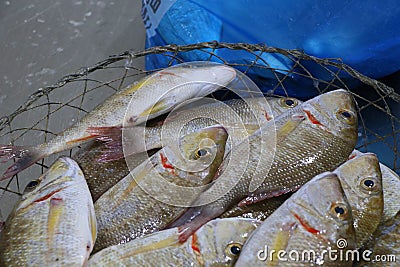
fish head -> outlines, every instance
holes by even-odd
[[[384,201],[383,202],[382,176],[378,159],[375,154],[370,153],[366,153],[349,160],[343,164],[334,171],[338,176],[341,184],[352,210],[354,227],[356,236],[357,248],[361,247],[375,231],[382,218]]]
[[[179,141],[179,149],[173,151],[180,151],[172,153],[173,157],[168,157],[173,160],[176,159],[176,166],[182,166],[181,170],[188,172],[206,174],[207,177],[212,176],[213,174],[221,163],[224,155],[226,142],[228,137],[226,130],[221,125],[217,125],[200,129],[192,133],[184,135]]]
[[[60,191],[69,185],[79,181],[79,182],[84,181],[83,172],[75,161],[67,157],[61,157],[55,161],[47,171],[40,177],[29,182],[25,188],[23,196],[22,196],[20,208],[26,207],[27,205],[47,196],[52,193]]]
[[[169,72],[175,73],[188,82],[197,83],[201,84],[201,88],[202,96],[206,95],[215,91],[216,85],[224,87],[234,80],[237,75],[238,71],[233,68],[226,65],[216,63],[206,62],[189,62],[191,63],[181,65],[176,67],[171,67],[166,70]]]
[[[242,249],[243,245],[249,236],[261,223],[260,221],[242,218],[227,218],[223,219],[217,219],[207,223],[194,234],[194,239],[192,239],[192,247],[197,255],[201,265],[208,266],[233,266],[238,258]]]
[[[343,89],[340,89],[322,94],[307,101],[302,104],[302,108],[310,123],[316,127],[319,127],[348,142],[355,145],[357,138],[357,113],[354,100],[350,92]]]
[[[321,241],[324,246],[331,246],[335,247],[339,239],[345,239],[348,243],[348,247],[354,247],[354,232],[351,208],[342,189],[337,175],[331,172],[325,172],[315,177],[296,192],[292,197],[293,201],[288,201],[288,207],[292,215],[297,219],[299,227],[305,230],[308,235],[316,235]]]
[[[66,260],[75,266],[84,266],[92,250],[97,234],[97,226],[92,199],[81,169],[75,161],[67,157],[61,157],[55,161],[51,167],[41,176],[28,184],[20,201],[14,211],[12,220],[17,217],[25,224],[28,222],[32,222],[32,228],[22,225],[20,221],[10,221],[14,227],[25,234],[29,232],[32,236],[32,240],[39,242],[38,253],[42,253],[46,255],[44,261],[48,262],[48,266],[53,266],[56,261],[62,266]],[[64,242],[58,242],[61,238]],[[70,248],[67,251],[62,250]]]

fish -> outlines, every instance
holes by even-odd
[[[29,182],[20,201],[7,219],[3,230],[0,234],[0,266],[85,266],[95,243],[97,232],[96,220],[93,203],[81,169],[73,160],[67,157],[61,157],[53,163],[51,167],[39,178]]]
[[[384,201],[384,205],[382,218],[382,222],[388,221],[394,217],[400,210],[400,203],[398,200],[400,196],[400,179],[399,175],[392,170],[387,166],[381,163],[379,163],[380,168],[382,176],[383,197]],[[350,158],[354,158],[354,157],[363,155],[363,153],[355,149],[350,156]]]
[[[180,241],[184,242],[195,230],[208,221],[219,216],[228,209],[237,204],[248,205],[269,198],[295,191],[316,175],[322,172],[332,170],[348,159],[356,144],[357,136],[357,115],[354,101],[349,91],[338,89],[315,97],[282,114],[273,121],[267,123],[234,149],[225,158],[223,162],[214,183],[206,190],[200,194],[189,209],[178,219],[168,227],[180,227],[181,231]]]
[[[202,187],[210,183],[223,158],[225,146],[228,136],[223,127],[215,126],[202,129],[185,136],[180,141],[184,159],[192,160],[183,163],[177,160],[180,154],[176,151],[171,149],[172,145],[166,146],[133,170],[124,178],[102,195],[95,203],[95,208],[98,225],[98,235],[94,250],[95,253],[108,246],[125,243],[134,239],[161,229],[182,213],[185,209],[185,202],[191,202],[198,192],[203,191]],[[195,167],[189,165],[191,161]],[[201,164],[201,168],[194,168]]]
[[[103,144],[100,142],[93,142],[79,149],[72,157],[78,164],[82,170],[94,202],[104,193],[110,188],[127,175],[129,174],[129,169],[124,158],[115,161],[105,162],[99,162],[97,159],[102,150]],[[149,153],[140,153],[133,156],[129,159],[130,165],[132,169],[144,162],[150,156],[157,151],[149,151]]]
[[[135,84],[115,93],[95,108],[78,122],[49,141],[35,146],[20,146],[0,145],[0,157],[6,160],[17,159],[17,161],[8,168],[0,179],[4,180],[11,177],[30,166],[39,160],[53,154],[74,148],[95,139],[95,136],[87,132],[88,127],[136,125],[146,120],[168,112],[175,106],[186,100],[207,95],[231,82],[236,76],[235,70],[231,67],[218,64],[210,64],[194,62],[168,68],[154,73],[144,78]]]
[[[105,142],[108,149],[104,150],[103,155],[99,158],[101,162],[116,160],[128,155],[133,155],[148,150],[163,147],[163,143],[166,144],[170,142],[171,137],[180,136],[187,134],[202,128],[218,124],[223,125],[231,135],[235,133],[229,129],[243,127],[249,135],[259,129],[261,125],[281,114],[287,110],[295,107],[302,103],[300,100],[288,97],[255,97],[244,99],[233,99],[222,102],[207,98],[202,99],[193,103],[189,109],[187,105],[175,110],[165,120],[162,124],[150,127],[139,126],[126,128],[116,127],[91,127],[88,131],[91,135],[96,135],[98,140]],[[240,135],[234,139],[240,141]]]
[[[217,219],[207,223],[188,239],[185,243],[181,244],[178,241],[178,230],[175,228],[157,232],[135,240],[127,244],[117,245],[106,248],[95,254],[89,259],[88,266],[94,267],[97,266],[234,266],[235,262],[240,254],[241,249],[246,239],[261,223],[257,220],[237,218],[228,218],[226,219]]]
[[[223,213],[219,218],[228,218],[235,217],[255,219],[257,220],[264,221],[291,196],[291,193],[287,193],[282,195],[263,200],[259,202],[243,206],[236,205]]]
[[[334,172],[339,178],[342,187],[350,205],[352,210],[356,242],[356,247],[359,248],[363,246],[366,241],[370,239],[370,238],[377,228],[382,218],[384,201],[383,197],[382,176],[377,156],[372,153],[366,153],[350,159],[337,168]]]
[[[316,265],[329,266],[351,266],[353,262],[339,259],[333,260],[328,253],[323,251],[336,250],[333,255],[339,256],[339,249],[345,254],[349,250],[355,250],[355,236],[351,208],[349,204],[336,174],[332,172],[325,172],[314,177],[288,199],[252,233],[246,241],[238,260],[235,266],[312,266]]]
[[[338,176],[343,189],[352,209],[356,239],[357,248],[362,247],[365,242],[369,239],[378,226],[382,218],[383,208],[382,176],[379,166],[379,162],[375,154],[369,153],[365,154],[361,154],[356,157],[353,157],[341,165],[334,171]],[[267,218],[289,198],[291,194],[285,194],[277,197],[270,198],[257,203],[244,206],[236,206],[225,212],[220,217],[224,218],[229,217],[239,217],[256,219],[263,221]],[[368,187],[363,183],[368,183]]]
[[[360,257],[360,261],[355,262],[353,266],[358,267],[365,266],[363,267],[377,266],[394,267],[398,266],[400,251],[400,246],[399,242],[400,236],[400,212],[396,214],[396,215],[381,223],[367,244],[365,244],[361,251],[363,256]]]

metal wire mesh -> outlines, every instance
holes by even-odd
[[[314,88],[320,93],[340,88],[351,91],[356,101],[359,115],[359,133],[358,150],[376,152],[382,161],[396,171],[400,171],[397,136],[399,132],[400,106],[400,95],[392,88],[378,81],[365,76],[345,64],[338,59],[322,59],[307,55],[298,50],[290,50],[250,44],[238,43],[233,44],[229,43],[208,42],[182,46],[171,45],[162,47],[154,47],[141,51],[127,51],[118,55],[114,55],[89,67],[83,68],[74,73],[65,76],[53,85],[41,88],[28,96],[24,103],[11,114],[0,119],[0,143],[18,145],[36,145],[50,139],[58,133],[79,120],[82,116],[104,100],[113,93],[141,78],[148,73],[156,70],[145,70],[143,66],[144,56],[157,54],[168,59],[168,65],[184,62],[182,55],[192,51],[206,55],[208,59],[238,68],[245,73],[255,70],[259,72],[269,72],[276,79],[266,94],[276,96],[278,88],[289,96],[286,87],[294,75],[310,80]],[[39,176],[59,155],[54,155],[39,162],[34,166],[7,181],[0,183],[0,199],[7,199],[11,202],[17,199],[27,182]],[[293,67],[288,70],[274,69],[265,59],[264,54],[278,54],[293,62]],[[234,52],[246,53],[253,58],[252,62],[244,64],[230,61],[219,56],[217,52],[223,49],[227,49]],[[315,76],[306,66],[310,62],[318,64],[327,74],[322,77]],[[357,87],[350,86],[347,81],[341,78],[343,73],[361,82]],[[3,214],[7,214],[13,206],[9,203],[2,208]],[[7,164],[1,164],[0,171],[4,171]],[[66,155],[71,155],[74,151],[69,151]]]

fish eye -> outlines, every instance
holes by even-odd
[[[281,106],[282,106],[286,108],[292,108],[298,105],[298,101],[296,99],[292,98],[283,98],[280,100]]]
[[[364,181],[364,185],[369,188],[375,187],[373,186],[375,185],[374,181],[368,179]]]
[[[361,188],[368,194],[380,192],[380,190],[379,181],[374,177],[366,177],[360,181]]]
[[[232,244],[228,244],[226,250],[227,255],[237,257],[240,253],[242,249],[242,244],[238,243],[230,243]]]
[[[349,124],[354,124],[356,120],[356,117],[354,113],[350,111],[340,109],[336,114],[338,118],[339,119],[344,121]]]
[[[29,182],[25,188],[24,192],[28,192],[33,190],[34,189],[40,184],[40,180],[36,179],[37,180],[33,180]]]
[[[201,158],[209,154],[210,153],[208,149],[202,148],[198,149],[194,154],[194,159],[196,159],[196,160]]]
[[[336,207],[335,208],[335,212],[340,215],[342,215],[346,212],[345,211],[342,207],[338,206]]]
[[[344,111],[340,114],[345,118],[351,118],[352,115],[348,112],[346,111]]]
[[[344,219],[349,216],[348,215],[349,211],[347,206],[343,203],[336,203],[331,206],[331,211],[335,217],[339,218],[340,219]]]

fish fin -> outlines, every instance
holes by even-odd
[[[3,162],[13,159],[17,159],[15,163],[8,168],[0,179],[0,181],[10,178],[18,173],[32,165],[36,162],[45,157],[46,155],[40,147],[34,146],[36,147],[20,146],[13,146],[8,145],[4,146],[0,146],[0,158],[4,158]]]
[[[47,226],[48,238],[47,240],[49,248],[50,246],[51,248],[54,240],[54,236],[57,234],[57,230],[59,226],[60,222],[61,216],[65,208],[65,202],[63,199],[54,197],[50,199],[50,204],[48,217]]]
[[[124,157],[123,151],[122,140],[122,126],[112,126],[110,127],[90,127],[86,130],[90,134],[96,136],[96,140],[104,142],[106,149],[101,151],[101,156],[96,160],[99,162],[107,162],[117,160]]]
[[[107,162],[117,160],[122,158],[126,155],[129,156],[144,152],[148,150],[154,148],[152,147],[147,148],[145,142],[140,142],[137,140],[143,140],[145,137],[145,127],[141,126],[129,127],[114,126],[112,127],[89,127],[87,130],[88,133],[95,135],[97,140],[104,142],[107,149],[103,150],[101,155],[98,160],[100,162]],[[124,138],[124,144],[131,144],[125,147],[124,148],[122,139]]]
[[[157,113],[159,113],[167,108],[169,106],[165,103],[167,102],[166,99],[161,99],[161,100],[157,102],[152,106],[143,111],[142,113],[137,116],[139,117],[143,117],[156,114]]]
[[[130,252],[124,254],[119,257],[120,259],[124,259],[132,257],[139,254],[146,253],[146,252],[159,250],[164,248],[179,244],[179,239],[175,236],[169,236],[167,237],[150,244],[141,246]]]
[[[280,128],[277,132],[276,141],[278,143],[280,143],[284,141],[287,137],[288,135],[292,133],[294,129],[296,129],[299,124],[303,121],[305,120],[305,116],[304,116],[300,114],[295,114],[293,115],[292,115],[291,119],[286,121]]]
[[[199,206],[197,207],[192,207],[187,210],[183,215],[169,225],[169,228],[178,227],[179,233],[179,243],[183,243],[198,230],[198,229],[211,220],[219,216],[223,212],[219,212],[220,210],[207,209],[207,206]]]
[[[86,131],[88,133],[91,135],[95,136],[97,140],[101,141],[112,147],[117,145],[122,146],[122,127],[120,126],[111,126],[109,127],[88,127]]]
[[[88,203],[89,216],[89,226],[91,233],[92,237],[91,241],[89,255],[93,248],[93,247],[97,238],[97,222],[93,205],[94,204]]]
[[[279,231],[277,232],[276,237],[272,240],[270,240],[272,244],[272,250],[277,251],[287,251],[287,248],[289,243],[290,237],[295,229],[297,228],[297,224],[295,223],[284,223],[281,227]],[[276,252],[275,254],[273,254],[271,260],[270,258],[272,265],[269,266],[278,266],[280,262],[281,263],[278,257]]]
[[[292,187],[291,187],[280,190],[269,192],[258,192],[260,193],[255,192],[250,195],[241,201],[238,205],[240,207],[251,205],[265,200],[271,198],[286,194],[292,192],[296,191],[301,187],[299,186],[294,186]]]
[[[178,227],[179,232],[179,236],[178,239],[180,243],[183,243],[191,236],[201,227],[208,222],[213,219],[206,216],[201,215],[197,217],[190,222],[186,223],[183,225]]]

